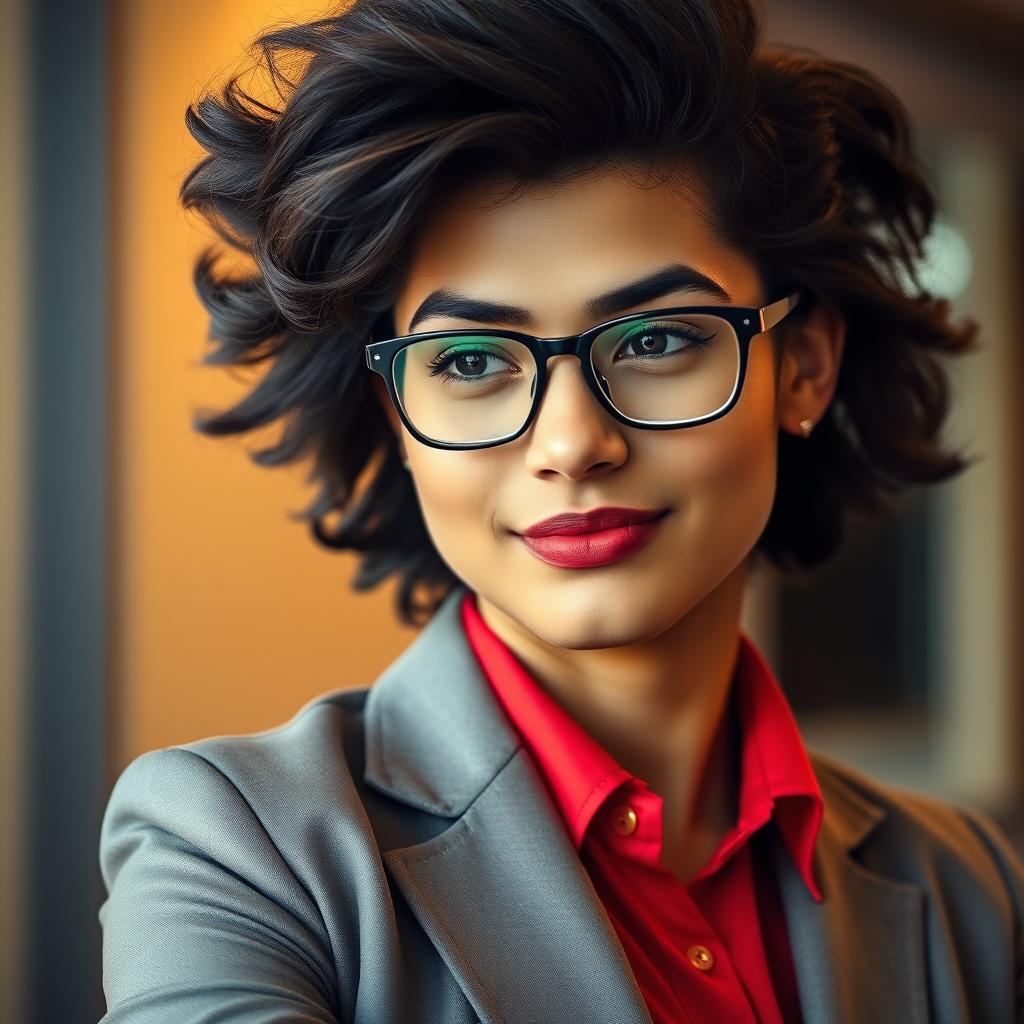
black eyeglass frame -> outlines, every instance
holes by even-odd
[[[725,416],[736,404],[742,392],[751,340],[778,324],[800,301],[803,292],[797,290],[763,307],[744,307],[723,305],[673,306],[628,314],[591,327],[581,334],[554,338],[541,338],[513,330],[482,328],[472,328],[414,333],[369,343],[364,347],[367,368],[383,377],[392,403],[409,432],[421,443],[443,450],[474,450],[506,444],[523,435],[532,423],[545,393],[548,378],[546,364],[553,355],[573,354],[579,358],[585,380],[602,407],[614,418],[625,425],[641,429],[664,430],[697,426]],[[673,316],[702,314],[715,315],[731,323],[739,343],[740,366],[732,394],[723,406],[705,416],[677,421],[649,421],[633,419],[620,412],[609,400],[596,379],[590,355],[591,346],[598,336],[610,328],[629,321]],[[482,336],[515,340],[530,349],[536,363],[537,379],[531,407],[522,425],[516,432],[497,439],[478,442],[441,442],[422,434],[410,421],[398,396],[393,377],[394,359],[402,349],[413,343],[438,338],[478,337]]]

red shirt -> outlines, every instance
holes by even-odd
[[[766,661],[745,633],[741,632],[726,724],[733,721],[739,737],[738,819],[708,861],[685,886],[661,864],[662,798],[623,768],[548,695],[482,618],[471,590],[460,605],[466,637],[505,711],[533,757],[620,940],[655,1024],[719,1021],[735,1024],[790,1024],[802,1018],[789,940],[764,827],[773,817],[807,888],[816,901],[823,899],[812,870],[813,851],[823,811],[822,795],[787,700]]]

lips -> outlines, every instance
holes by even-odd
[[[650,510],[620,507],[602,507],[586,513],[563,513],[538,522],[522,532],[522,536],[530,538],[557,536],[574,536],[621,528],[649,522],[658,518],[667,512],[667,509]]]
[[[521,536],[520,540],[534,556],[552,566],[565,569],[592,569],[613,564],[628,558],[647,546],[660,530],[661,523],[667,514],[669,510],[651,517],[645,513],[643,522],[635,521],[636,511],[630,513],[635,520],[624,525],[596,530],[586,530],[581,527],[594,525],[599,520],[592,516],[580,523],[580,517],[574,517],[572,522],[553,523],[548,521],[533,528],[556,529],[560,532],[537,536]],[[575,529],[574,533],[566,533],[566,529]]]

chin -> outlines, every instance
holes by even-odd
[[[651,588],[650,583],[637,581],[635,594],[627,585],[629,592],[616,594],[614,600],[608,598],[599,587],[586,586],[586,590],[572,596],[561,593],[547,601],[540,595],[518,614],[514,605],[526,603],[521,600],[514,602],[512,614],[528,630],[550,644],[569,650],[587,650],[623,647],[648,641],[670,628],[684,616],[691,606],[677,587],[668,582],[661,588]],[[665,601],[663,591],[671,592],[671,600]]]

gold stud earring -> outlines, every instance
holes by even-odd
[[[814,424],[812,420],[809,419],[805,419],[800,421],[799,425],[804,438],[809,438],[811,432]]]

